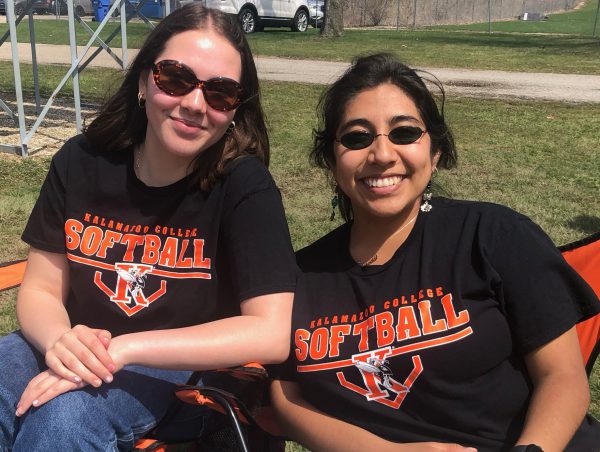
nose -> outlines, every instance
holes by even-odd
[[[399,157],[397,152],[394,146],[385,134],[379,134],[374,137],[375,138],[369,149],[369,162],[375,164],[385,166],[395,163]]]
[[[207,108],[207,104],[202,90],[199,86],[187,94],[182,97],[180,104],[182,107],[193,112],[205,113]]]

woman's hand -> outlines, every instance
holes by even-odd
[[[17,405],[16,416],[21,416],[32,407],[38,407],[59,395],[86,386],[83,382],[76,383],[68,379],[65,379],[49,369],[39,374],[31,380],[22,395]]]
[[[47,349],[45,356],[46,365],[58,376],[77,384],[83,382],[98,388],[103,382],[110,383],[113,379],[113,374],[116,370],[116,366],[107,350],[111,341],[111,333],[106,330],[95,329],[82,325],[77,325],[61,335],[55,343]]]
[[[85,382],[97,387],[104,381],[111,381],[114,365],[107,351],[112,336],[108,331],[94,329],[80,325],[73,327],[65,306],[70,288],[68,259],[64,253],[53,253],[31,248],[23,281],[17,297],[17,315],[22,332],[28,341],[45,356],[47,366],[58,375],[75,383]]]
[[[69,376],[66,378],[56,372],[52,369],[49,369],[40,373],[30,381],[23,393],[17,405],[16,415],[21,416],[32,407],[38,407],[52,399],[60,395],[73,390],[82,388],[88,384],[85,380],[75,381],[70,377],[71,373],[67,371]],[[81,337],[80,333],[84,331],[83,336],[89,338],[89,333],[92,332],[101,343],[106,343],[110,350],[103,347],[103,354],[108,355],[114,373],[122,369],[125,364],[123,353],[127,346],[127,342],[118,337],[111,340],[108,332],[104,330],[96,330],[81,326],[71,329],[70,333],[77,334],[77,338]],[[101,385],[103,381],[99,381],[97,386]],[[112,381],[112,375],[110,374],[110,381]],[[71,340],[69,337],[67,342]]]

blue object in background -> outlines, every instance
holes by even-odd
[[[110,7],[110,0],[92,0],[92,4],[94,11],[94,17],[95,21],[100,22],[105,18],[107,14]]]
[[[141,7],[140,11],[145,17],[152,18],[164,18],[163,0],[146,0],[145,4]]]

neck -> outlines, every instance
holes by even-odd
[[[353,258],[359,265],[363,266],[386,263],[394,255],[397,250],[406,240],[413,228],[419,212],[418,205],[416,209],[412,209],[406,213],[393,218],[387,218],[381,219],[356,217],[352,227],[350,245],[350,252]]]
[[[137,177],[148,186],[157,187],[166,186],[174,183],[182,179],[190,173],[191,169],[191,161],[187,159],[181,159],[175,158],[163,152],[159,153],[155,152],[143,143],[134,149],[134,169]]]

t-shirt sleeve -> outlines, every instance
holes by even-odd
[[[268,373],[270,379],[277,380],[292,381],[296,381],[297,375],[296,369],[297,365],[297,362],[294,356],[294,350],[292,346],[290,354],[287,360],[280,364],[266,366]]]
[[[68,142],[53,158],[38,198],[31,213],[26,226],[22,235],[22,240],[35,248],[45,251],[60,253],[66,253],[64,232],[67,164],[67,155],[69,151],[70,143]]]
[[[516,347],[524,355],[559,336],[577,323],[599,312],[600,304],[593,291],[579,275],[564,259],[554,244],[538,226],[525,217],[518,217],[512,226],[503,230],[495,244],[491,258],[492,264],[499,276],[497,291],[510,325]]]
[[[247,157],[236,163],[229,176],[225,207],[221,228],[222,243],[226,249],[227,267],[238,302],[261,295],[284,292],[294,292],[296,284],[296,268],[293,251],[280,193],[266,167],[255,158]]]

